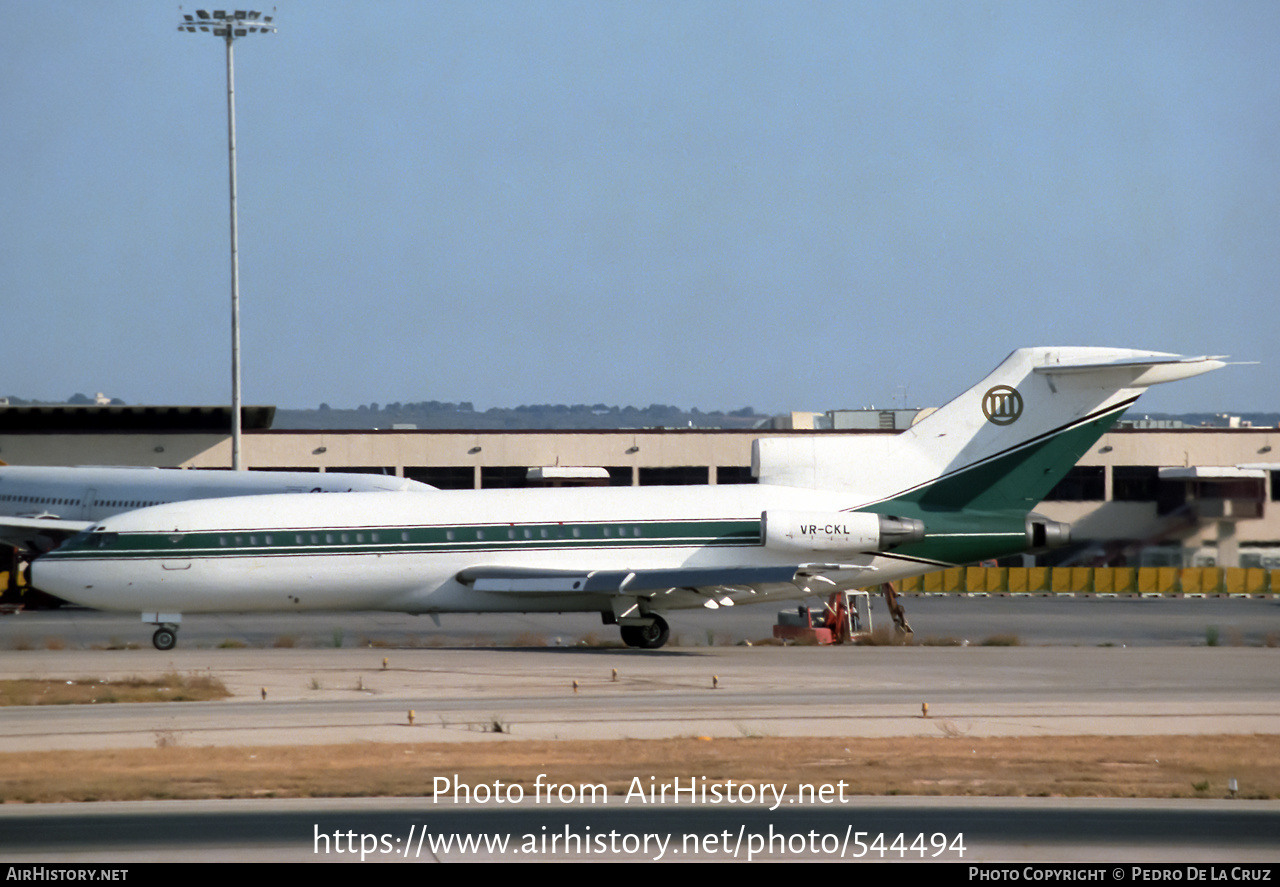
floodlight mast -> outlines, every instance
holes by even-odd
[[[241,391],[237,199],[233,42],[237,38],[253,33],[275,33],[274,15],[263,16],[259,11],[236,10],[231,12],[220,10],[210,13],[205,10],[196,10],[196,17],[184,13],[178,29],[189,33],[206,32],[225,39],[226,51],[230,211],[231,299],[232,341],[232,469],[244,470],[241,441]]]

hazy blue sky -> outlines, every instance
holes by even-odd
[[[628,2],[341,2],[286,0],[277,9],[279,33],[236,41],[245,402],[297,407],[419,400],[473,400],[478,408],[546,402],[815,409],[871,404],[941,404],[1021,345],[1118,345],[1264,361],[1150,392],[1140,410],[1279,410],[1277,283],[1280,272],[1280,2],[1256,2]],[[224,50],[217,37],[180,33],[178,4],[116,0],[0,0],[0,292],[6,315],[0,394],[56,399],[99,390],[133,403],[226,403],[229,399],[229,283]]]

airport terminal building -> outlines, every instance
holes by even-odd
[[[573,485],[753,484],[752,443],[757,438],[802,435],[896,434],[910,418],[901,411],[874,411],[862,417],[830,413],[823,429],[796,413],[775,424],[785,426],[742,431],[687,428],[590,431],[477,431],[375,430],[295,431],[271,429],[272,407],[247,407],[244,412],[243,458],[249,470],[333,471],[383,473],[410,478],[445,489]],[[1280,459],[1274,455],[1280,428],[1122,427],[1105,434],[1037,509],[1052,519],[1072,523],[1075,547],[1052,556],[1088,566],[1230,566],[1280,568],[1280,512],[1272,504],[1280,494]],[[228,407],[141,407],[88,405],[0,407],[0,460],[12,465],[108,465],[219,469],[231,465]]]

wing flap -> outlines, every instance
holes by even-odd
[[[644,596],[658,593],[693,592],[719,605],[731,605],[735,596],[749,594],[768,594],[772,591],[805,591],[813,580],[835,585],[836,580],[825,574],[844,574],[837,578],[846,581],[876,568],[868,565],[834,564],[793,564],[789,565],[753,567],[689,567],[658,569],[575,571],[498,567],[471,567],[457,574],[457,580],[480,591],[514,594],[578,593]]]

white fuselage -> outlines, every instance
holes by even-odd
[[[33,585],[70,601],[97,608],[174,612],[378,609],[412,612],[564,611],[608,609],[599,595],[551,593],[523,596],[517,601],[501,593],[481,592],[456,580],[462,570],[478,567],[609,569],[783,565],[796,562],[796,553],[765,549],[758,534],[761,514],[770,509],[833,510],[855,504],[849,495],[772,486],[731,486],[439,491],[421,497],[368,494],[262,496],[147,508],[105,520],[95,532],[145,540],[128,555],[86,552],[73,558],[58,552],[33,564]],[[886,563],[887,571],[874,573],[876,582],[925,570]],[[674,597],[663,608],[705,605],[705,599]],[[858,555],[855,563],[870,564],[871,555]]]

